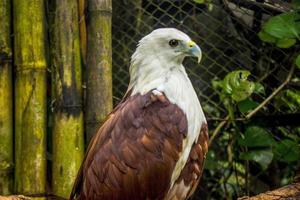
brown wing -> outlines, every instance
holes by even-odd
[[[170,190],[167,196],[166,200],[184,200],[189,198],[195,191],[199,183],[202,173],[204,165],[205,157],[206,154],[208,150],[208,131],[207,124],[203,123],[201,127],[200,133],[197,141],[192,147],[189,156],[188,160],[181,173],[179,177],[176,181],[174,185]]]
[[[164,96],[159,98],[154,96],[150,93],[143,95],[136,95],[129,97],[118,106],[115,111],[111,113],[107,120],[92,140],[83,164],[78,174],[70,199],[86,199],[119,200],[163,199],[169,189],[171,176],[176,162],[182,149],[182,142],[187,132],[187,120],[185,115],[179,107],[169,102]]]

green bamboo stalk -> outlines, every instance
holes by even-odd
[[[16,193],[27,194],[38,194],[45,193],[46,185],[46,72],[47,66],[46,61],[45,38],[45,9],[43,0],[13,0],[14,45],[14,61],[16,68],[15,95],[15,185]]]
[[[86,64],[86,52],[87,44],[86,46],[87,41],[86,24],[85,12],[86,6],[86,1],[84,0],[78,0],[79,10],[79,21],[80,43],[82,59],[84,64]]]
[[[79,36],[78,9],[78,2],[73,0],[54,0],[50,6],[52,11],[50,26],[50,48],[52,68],[52,102],[54,102],[53,113],[54,122],[52,135],[53,139],[53,151],[52,174],[52,189],[54,194],[63,197],[68,198],[70,193],[79,168],[83,159],[84,147],[83,121],[82,102],[82,89],[81,66],[80,41]]]
[[[12,173],[13,159],[13,124],[12,95],[12,67],[11,62],[12,56],[11,41],[10,37],[11,33],[11,23],[10,0],[2,0],[0,3],[0,20],[1,24],[0,33],[0,194],[7,195],[12,193],[13,179]]]
[[[87,77],[86,81],[87,85],[86,110],[86,126],[87,140],[89,141],[92,136],[97,130],[105,119],[107,115],[112,109],[112,69],[111,26],[112,4],[111,0],[90,0],[88,3],[88,12],[89,18],[87,22],[87,66],[86,71]]]

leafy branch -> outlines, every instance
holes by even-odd
[[[290,81],[294,72],[295,68],[295,64],[294,66],[293,64],[286,79],[278,88],[273,91],[271,95],[270,95],[261,103],[253,110],[248,114],[246,115],[245,119],[249,119],[265,106],[265,105],[279,93]]]
[[[254,83],[247,80],[250,72],[243,70],[237,70],[226,75],[223,80],[214,80],[212,84],[214,88],[218,93],[220,99],[227,111],[227,116],[223,119],[218,119],[220,122],[211,135],[209,142],[209,146],[223,129],[225,133],[238,134],[237,137],[230,137],[229,143],[233,146],[233,141],[237,138],[238,148],[244,149],[239,158],[248,162],[249,160],[254,161],[260,165],[264,171],[274,159],[289,163],[300,159],[300,149],[298,145],[298,139],[293,139],[284,137],[279,139],[278,141],[274,140],[272,135],[265,129],[259,126],[247,125],[251,123],[250,119],[263,109],[273,99],[277,100],[280,96],[288,84],[291,83],[296,67],[300,68],[300,53],[295,60],[290,69],[284,81],[267,97],[260,103],[253,101],[250,96],[254,93],[259,93],[264,94],[264,88],[262,84],[258,83]],[[270,18],[264,25],[258,35],[261,40],[267,43],[275,44],[278,48],[289,48],[297,44],[300,38],[300,12],[292,11]],[[247,126],[245,132],[240,130],[240,125],[236,125],[236,121],[240,121]],[[298,99],[298,93],[287,91],[288,95]],[[238,110],[244,115],[240,117]],[[289,152],[285,151],[289,148]],[[259,147],[258,149],[253,147]],[[300,102],[300,100],[295,102]]]

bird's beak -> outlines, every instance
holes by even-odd
[[[188,48],[187,46],[188,49],[187,52],[189,56],[196,57],[198,58],[198,63],[200,63],[202,57],[202,53],[200,47],[193,41],[189,41],[187,44]]]

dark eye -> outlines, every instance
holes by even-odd
[[[174,47],[178,46],[179,42],[178,40],[174,39],[173,39],[169,41],[169,45],[172,47]]]

